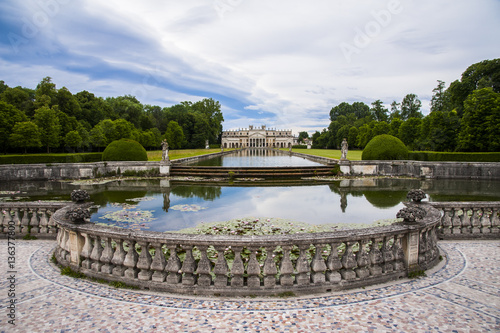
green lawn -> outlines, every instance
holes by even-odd
[[[307,154],[317,156],[325,157],[329,158],[340,159],[341,155],[341,150],[325,149],[292,149],[292,152],[299,153]],[[350,160],[361,160],[362,150],[349,150],[347,154],[347,159]],[[288,151],[288,149],[280,149],[284,151]]]
[[[182,158],[190,157],[207,154],[221,152],[221,150],[217,148],[218,149],[193,149],[173,150],[169,150],[169,156],[170,160],[174,160]],[[160,161],[162,156],[162,151],[160,150],[158,151],[148,151],[148,161]],[[226,149],[225,151],[233,150],[231,149]]]

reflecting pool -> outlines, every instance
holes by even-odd
[[[307,166],[322,166],[323,164],[319,163],[303,158],[291,155],[289,153],[281,151],[265,149],[247,149],[236,151],[233,153],[222,156],[209,159],[188,164],[188,165],[203,166],[241,167],[266,167]]]
[[[249,217],[260,218],[278,218],[318,225],[329,224],[368,225],[380,220],[395,218],[396,214],[403,206],[408,190],[421,187],[429,196],[429,201],[500,201],[500,181],[454,180],[434,180],[379,178],[362,178],[341,180],[329,182],[301,182],[287,183],[265,182],[257,184],[251,183],[220,183],[214,184],[192,183],[162,179],[146,180],[118,180],[99,185],[86,184],[82,182],[69,183],[63,182],[22,182],[0,184],[0,201],[36,200],[68,200],[72,190],[79,188],[87,190],[98,209],[92,216],[91,221],[138,230],[173,231],[196,226],[202,223],[225,221]]]

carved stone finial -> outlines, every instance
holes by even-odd
[[[66,218],[70,219],[73,223],[84,223],[86,219],[90,218],[91,214],[89,209],[88,208],[84,208],[78,207],[79,208],[74,208],[66,212]]]
[[[412,223],[422,219],[426,216],[426,212],[423,208],[417,207],[407,207],[402,209],[397,213],[396,217],[399,218],[403,218],[405,223],[406,222],[410,222]]]
[[[71,200],[76,203],[82,203],[90,199],[90,196],[87,191],[83,190],[73,190],[71,194]]]
[[[424,191],[420,189],[413,189],[408,192],[407,197],[408,200],[416,202],[422,202],[420,201],[426,198],[426,195]]]

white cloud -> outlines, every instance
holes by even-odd
[[[493,0],[479,0],[473,3],[467,0],[421,1],[390,0],[378,2],[364,0],[354,1],[250,0],[176,1],[89,0],[62,5],[24,49],[25,54],[19,60],[10,54],[5,44],[1,46],[3,80],[12,85],[11,78],[18,84],[33,88],[42,77],[52,75],[56,84],[115,96],[140,91],[144,102],[168,105],[183,100],[211,97],[221,101],[225,119],[224,126],[230,128],[246,127],[252,123],[295,130],[320,130],[328,125],[328,110],[343,101],[362,101],[368,104],[379,98],[387,105],[394,100],[400,101],[407,93],[415,93],[422,99],[424,112],[437,80],[443,80],[448,84],[459,77],[468,66],[479,61],[498,57],[498,41],[500,2]],[[3,7],[29,20],[42,9],[33,0]],[[27,74],[18,78],[14,69]],[[352,53],[346,53],[344,45],[350,45]]]

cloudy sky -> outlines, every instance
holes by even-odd
[[[168,106],[181,102],[212,98],[220,102],[225,120],[223,129],[234,129],[263,124],[277,128],[313,132],[327,127],[330,108],[342,102],[362,101],[369,104],[380,98],[387,106],[394,100],[400,102],[407,93],[416,93],[422,101],[424,114],[428,113],[431,94],[439,79],[449,83],[457,79],[468,66],[479,61],[500,57],[500,0],[313,0],[309,1],[299,0],[134,0],[0,0],[0,79],[10,86],[35,87],[43,77],[50,76],[59,88],[66,86],[73,94],[85,89],[103,97],[132,94],[145,104]]]

